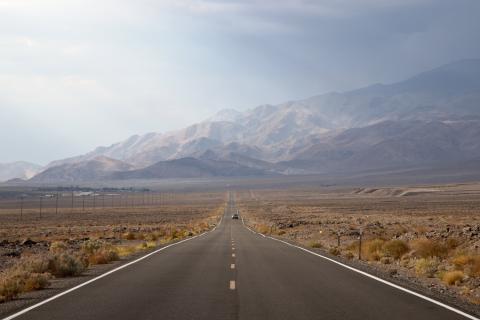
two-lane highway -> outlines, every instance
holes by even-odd
[[[180,243],[46,303],[20,315],[14,315],[11,319],[53,320],[64,319],[259,319],[378,319],[400,320],[427,319],[443,320],[467,319],[462,315],[403,291],[397,289],[299,249],[254,233],[244,226],[241,219],[235,220],[230,218],[236,210],[233,195],[230,196],[225,214],[220,225],[213,231],[191,240]]]

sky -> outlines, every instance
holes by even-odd
[[[54,160],[85,153],[100,145],[109,145],[135,134],[175,130],[207,118],[225,107],[243,110],[267,103],[273,104],[307,97],[331,91],[345,91],[377,83],[391,83],[456,60],[480,57],[480,0],[156,0],[0,0],[0,137],[3,143],[0,152],[0,163],[22,160],[43,164]]]

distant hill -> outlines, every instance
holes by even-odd
[[[51,167],[33,177],[30,181],[37,183],[58,183],[82,181],[91,181],[108,178],[113,172],[129,170],[133,168],[133,166],[124,162],[106,157],[98,157],[93,159],[75,163],[67,163]]]
[[[249,174],[248,168],[260,170],[256,173],[273,172],[285,174],[299,174],[341,172],[353,172],[389,168],[412,168],[448,165],[476,160],[480,153],[480,59],[455,62],[420,74],[404,81],[388,85],[378,84],[343,93],[333,92],[277,105],[263,105],[244,112],[228,109],[224,110],[207,120],[177,131],[133,136],[126,140],[107,147],[100,147],[86,154],[53,162],[47,168],[52,168],[68,164],[85,163],[101,156],[132,164],[137,169],[127,173],[118,173],[117,177],[129,177],[133,175],[179,177]],[[224,161],[228,163],[229,170],[216,172],[208,165],[209,161],[222,168]],[[83,178],[81,174],[72,177]],[[177,168],[185,168],[185,173]],[[235,170],[230,166],[238,166]]]
[[[0,163],[0,181],[5,181],[15,179],[29,179],[40,171],[42,167],[39,165],[27,162],[18,161],[20,162],[6,163]]]
[[[110,176],[114,179],[149,179],[172,178],[194,178],[217,177],[234,177],[259,176],[270,175],[264,170],[241,165],[236,162],[206,159],[184,158],[166,161],[162,161],[142,169],[122,172],[116,172]]]

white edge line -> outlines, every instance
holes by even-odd
[[[418,293],[398,285],[365,272],[340,262],[317,253],[304,248],[276,238],[270,236],[266,236],[251,229],[243,223],[246,228],[252,232],[259,235],[263,236],[264,238],[268,238],[298,249],[319,257],[333,263],[372,279],[407,293],[410,294],[439,306],[472,320],[480,320],[480,319],[474,316],[455,308],[441,302]]]
[[[196,236],[186,239],[170,244],[158,249],[135,260],[127,263],[107,272],[67,290],[60,293],[38,303],[24,309],[14,314],[0,320],[10,320],[18,317],[30,311],[50,302],[59,298],[69,293],[107,276],[115,272],[123,269],[131,265],[141,261],[153,255],[170,247],[180,244],[184,242],[189,241],[202,236],[211,232],[215,231],[216,227],[219,226],[222,220],[220,220],[219,224],[213,229]]]

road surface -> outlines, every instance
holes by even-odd
[[[14,319],[48,320],[83,319],[113,319],[117,320],[130,319],[275,319],[370,319],[407,320],[421,319],[450,320],[467,318],[442,307],[359,274],[306,252],[251,232],[242,224],[242,220],[231,220],[231,214],[236,211],[232,197],[222,221],[217,229],[204,235],[168,248],[151,256],[18,316]]]

